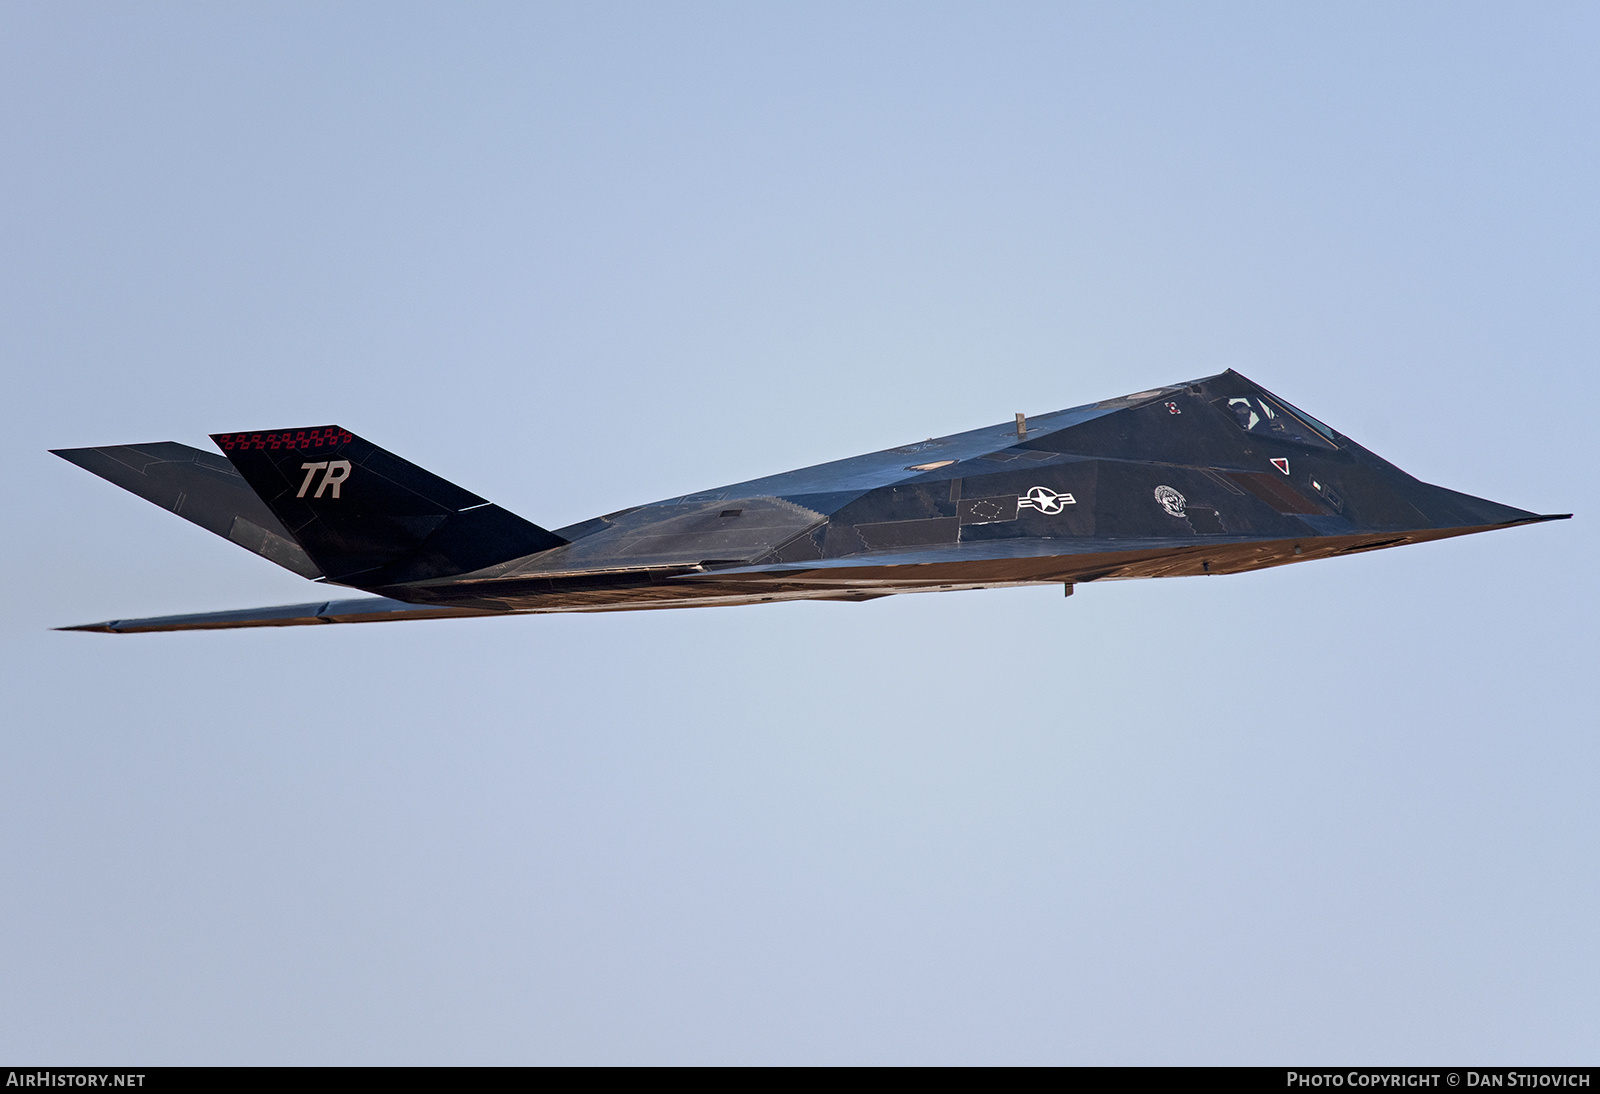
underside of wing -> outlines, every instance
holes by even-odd
[[[59,628],[59,630],[110,633],[130,633],[270,627],[448,618],[503,614],[471,608],[417,605],[380,597],[364,597],[281,606],[217,612],[117,620]]]

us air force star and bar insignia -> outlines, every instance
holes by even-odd
[[[1065,506],[1076,504],[1076,500],[1071,493],[1059,493],[1044,487],[1036,486],[1029,489],[1018,501],[1018,508],[1032,508],[1045,515],[1057,515],[1064,511]]]
[[[1185,517],[1186,498],[1179,491],[1167,485],[1158,485],[1154,491],[1154,497],[1166,513],[1173,517],[1181,519]]]
[[[964,499],[959,502],[958,515],[962,525],[1014,522],[1021,516],[1023,510],[1032,510],[1043,515],[1059,515],[1065,511],[1065,507],[1078,504],[1072,493],[1058,492],[1044,486],[1034,486],[1021,495],[1004,495],[984,498]]]

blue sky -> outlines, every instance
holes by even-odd
[[[1600,1015],[1595,582],[1586,526],[1594,435],[1600,14],[1584,4],[817,4],[0,5],[0,362],[8,390],[0,734],[0,1054],[58,1063],[1017,1062],[1096,1063],[1566,1062],[1593,1058]],[[335,421],[549,528],[645,501],[1216,372],[1232,366],[1425,480],[1575,521],[1242,576],[891,598],[877,602],[131,637],[53,633],[62,623],[308,600],[307,584],[48,455],[46,449]]]

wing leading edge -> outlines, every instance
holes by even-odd
[[[270,627],[468,617],[506,613],[469,608],[418,605],[381,597],[364,597],[275,607],[109,621],[58,628],[63,631],[81,631],[105,633],[130,633]]]

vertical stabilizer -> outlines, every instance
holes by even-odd
[[[366,589],[464,573],[559,546],[568,541],[339,427],[322,427],[213,435],[215,441],[238,472],[331,580]]]

